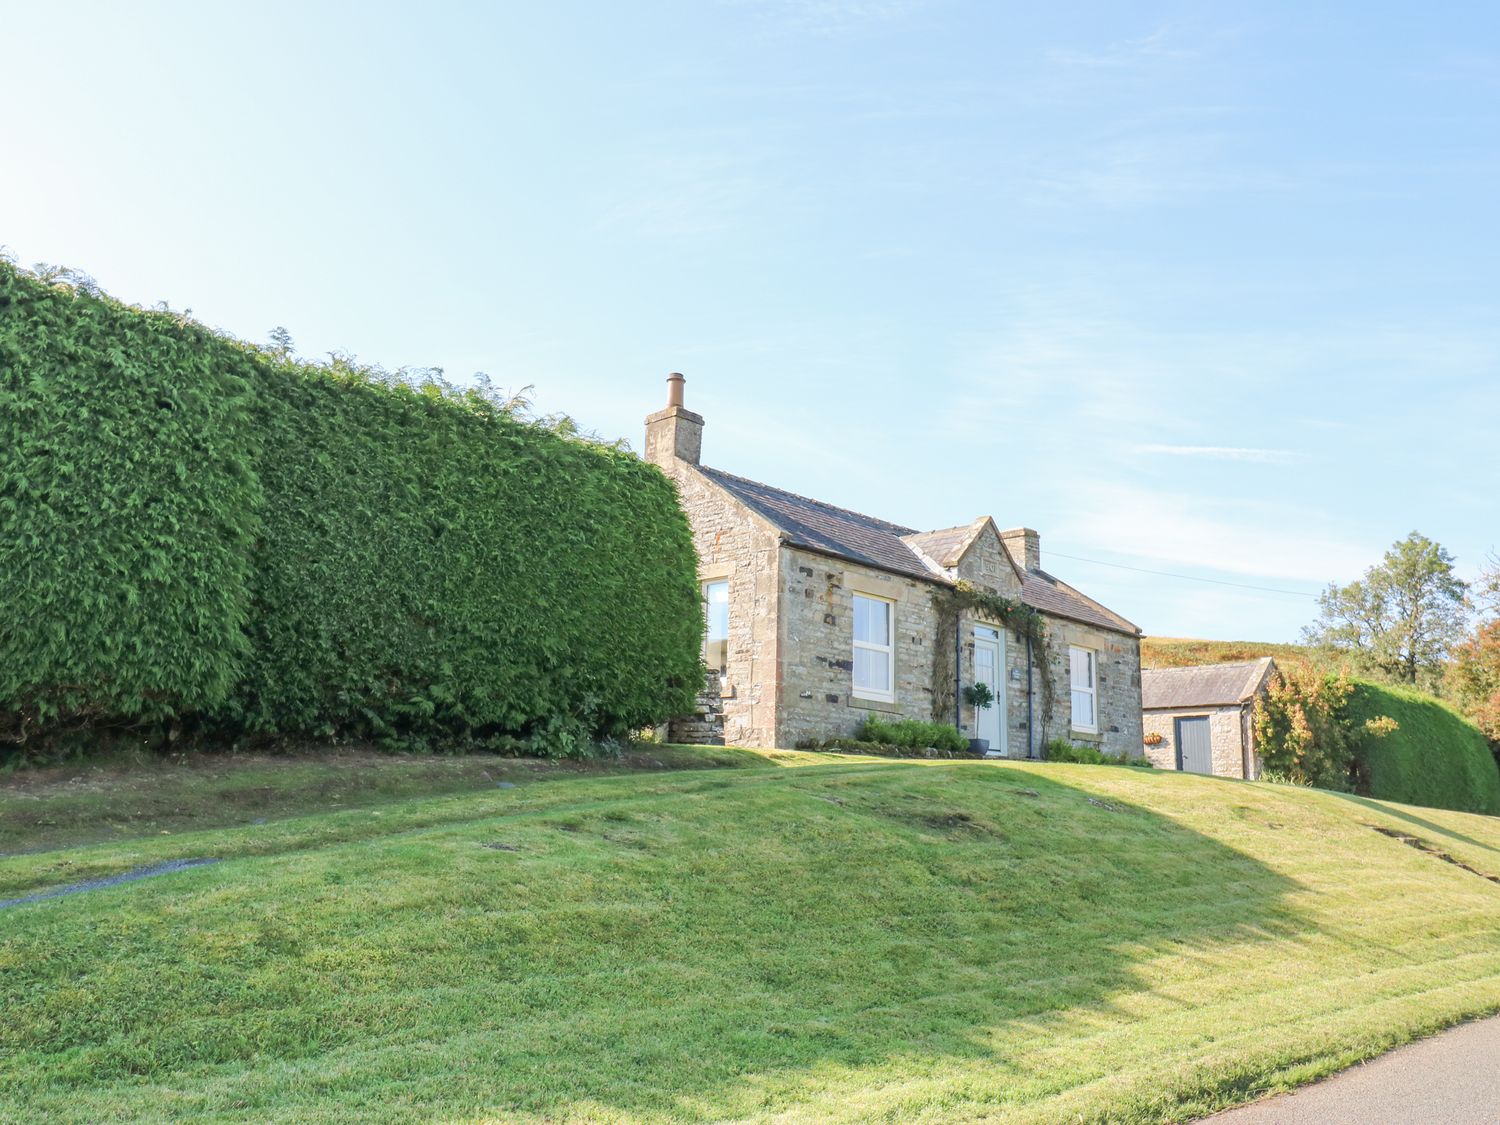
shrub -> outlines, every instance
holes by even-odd
[[[1253,721],[1257,751],[1263,762],[1263,773],[1292,783],[1346,791],[1352,788],[1355,759],[1356,736],[1346,716],[1346,705],[1354,686],[1346,679],[1293,666],[1277,668],[1265,695],[1256,702]]]
[[[1044,757],[1046,761],[1097,765],[1104,764],[1104,755],[1095,746],[1075,744],[1063,738],[1055,738],[1048,741],[1044,748]]]
[[[968,749],[968,739],[953,727],[945,724],[907,719],[886,720],[873,715],[865,719],[855,736],[858,742],[899,747],[907,749],[921,749],[929,747],[950,753],[965,753]]]
[[[564,437],[433,377],[413,381],[344,362],[314,368],[225,339],[177,316],[135,310],[76,288],[52,286],[0,262],[0,599],[9,623],[0,633],[0,737],[20,741],[74,727],[181,719],[214,736],[356,736],[421,746],[430,738],[510,739],[535,753],[587,755],[603,740],[687,709],[700,679],[701,614],[690,530],[668,479],[626,452]]]
[[[1356,681],[1348,705],[1349,720],[1356,730],[1362,792],[1378,798],[1454,810],[1500,814],[1500,775],[1483,734],[1443,702],[1414,690]],[[1383,735],[1373,734],[1370,728],[1388,727]]]
[[[1046,761],[1082,764],[1128,766],[1140,768],[1153,768],[1153,764],[1144,757],[1134,757],[1125,752],[1111,753],[1105,752],[1092,745],[1075,744],[1061,737],[1049,740],[1045,746],[1043,756]]]

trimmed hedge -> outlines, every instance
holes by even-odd
[[[1490,814],[1500,813],[1500,773],[1482,732],[1439,700],[1414,690],[1356,681],[1347,705],[1348,716],[1360,741],[1356,753],[1367,792],[1373,797],[1410,804]],[[1364,723],[1386,715],[1397,722],[1398,729],[1379,737],[1364,732]]]
[[[242,628],[248,608],[249,552],[262,495],[249,463],[253,437],[247,426],[255,365],[250,355],[197,325],[166,314],[141,312],[29,277],[0,261],[0,735],[20,738],[122,717],[149,719],[217,704],[227,697],[249,647]]]
[[[582,753],[590,739],[623,733],[689,708],[700,674],[701,614],[691,533],[668,479],[627,452],[578,441],[517,420],[476,394],[376,377],[346,364],[311,368],[212,334],[197,324],[44,282],[0,262],[0,736],[40,738],[68,727],[178,720],[219,735],[380,736],[418,744],[429,735],[502,736],[544,753]]]

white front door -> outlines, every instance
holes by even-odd
[[[976,714],[976,737],[988,740],[990,751],[1004,755],[1006,751],[1004,660],[1004,635],[1000,630],[987,626],[975,625],[974,679],[976,683],[986,683],[994,696],[994,704]]]

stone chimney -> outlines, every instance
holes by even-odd
[[[645,460],[670,469],[675,461],[696,465],[700,463],[701,448],[704,423],[703,417],[686,409],[683,404],[685,378],[679,372],[668,375],[668,400],[665,408],[648,416],[646,422]]]
[[[1027,571],[1041,570],[1040,556],[1039,533],[1031,528],[1015,528],[1001,532],[1001,540],[1017,564]]]

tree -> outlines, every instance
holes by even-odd
[[[1387,551],[1381,563],[1367,570],[1363,578],[1343,587],[1332,583],[1320,598],[1319,622],[1303,631],[1305,641],[1349,654],[1356,662],[1395,681],[1411,684],[1435,682],[1452,648],[1464,637],[1468,613],[1467,584],[1455,575],[1452,556],[1439,545],[1414,531]]]
[[[1500,552],[1491,552],[1473,589],[1475,603],[1480,612],[1500,616]]]
[[[1484,733],[1500,755],[1500,618],[1480,625],[1474,635],[1456,648],[1447,675],[1447,683],[1457,703],[1464,712]]]

